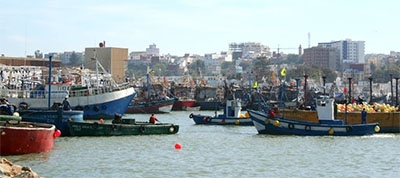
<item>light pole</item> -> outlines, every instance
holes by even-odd
[[[393,107],[393,97],[394,99],[393,90],[393,77],[392,79],[393,75],[391,73],[390,76],[390,83],[391,97],[391,103],[390,103]]]
[[[326,76],[322,76],[323,80],[323,94],[326,95],[325,90]]]
[[[371,77],[367,78],[369,79],[370,85],[370,97],[369,104],[372,104],[372,82],[373,78]]]
[[[399,77],[395,77],[396,81],[396,87],[395,85],[396,89],[396,106],[398,106],[399,105],[398,100],[398,81]]]
[[[348,78],[349,84],[349,89],[348,93],[349,91],[349,96],[347,104],[348,103],[352,101],[351,98],[352,100],[351,91],[351,82],[352,78],[350,77]]]

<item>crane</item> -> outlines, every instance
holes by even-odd
[[[279,44],[277,48],[269,48],[272,49],[277,49],[277,54],[280,54],[280,50],[283,49],[293,50],[294,49],[300,49],[301,51],[301,45],[298,46],[300,47],[294,48],[283,48],[279,47]]]

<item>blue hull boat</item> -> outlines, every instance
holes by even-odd
[[[313,136],[326,136],[330,135],[335,136],[356,136],[371,135],[375,133],[380,131],[379,123],[357,124],[344,124],[343,120],[334,120],[334,114],[333,110],[334,98],[320,98],[316,100],[317,105],[316,109],[318,114],[319,123],[311,122],[304,121],[292,120],[288,118],[276,117],[267,113],[253,110],[248,110],[251,118],[259,134],[282,135],[290,135]]]
[[[18,112],[22,118],[22,121],[31,122],[42,123],[51,124],[55,125],[57,129],[61,131],[61,136],[70,136],[70,132],[69,130],[68,123],[70,120],[75,121],[83,122],[83,118],[84,112],[82,111],[64,111],[60,108],[61,109],[53,110],[24,110],[18,111]]]
[[[217,114],[217,110],[214,116],[198,114],[194,114],[192,113],[188,116],[196,123],[194,124],[215,125],[234,125],[249,126],[253,126],[253,122],[252,121],[249,117],[249,115],[243,114],[241,112],[241,101],[238,99],[234,99],[232,100],[228,100],[223,114]]]

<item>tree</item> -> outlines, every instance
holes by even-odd
[[[250,67],[251,67],[251,61],[241,61],[239,65],[240,66],[244,69],[242,70],[245,71]]]
[[[256,75],[252,76],[255,77],[255,80],[260,81],[263,76],[268,75],[269,75],[269,67],[268,67],[270,63],[269,62],[266,57],[257,57],[257,58],[253,60],[252,67],[253,70],[250,72],[252,72]]]
[[[204,75],[206,72],[205,64],[203,60],[197,60],[190,65],[190,69],[192,76],[195,72],[197,74],[195,75],[201,76],[199,75]]]
[[[303,63],[303,59],[302,56],[301,56],[294,54],[288,54],[286,58],[286,61],[284,61],[288,64],[301,64]]]
[[[221,68],[221,72],[222,74],[227,76],[231,74],[233,74],[231,68],[232,70],[233,64],[234,66],[233,62],[225,61],[223,63],[222,61]]]

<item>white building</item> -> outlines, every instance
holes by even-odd
[[[351,39],[347,39],[345,40],[328,42],[318,43],[318,47],[319,46],[326,48],[335,48],[339,50],[340,54],[340,60],[344,63],[365,63],[365,58],[364,60],[365,54],[365,41],[352,41]]]
[[[229,48],[234,54],[235,52],[235,58],[239,56],[236,56],[236,53],[237,54],[241,55],[238,57],[242,58],[247,59],[253,59],[262,56],[272,57],[271,56],[270,48],[267,46],[260,43],[252,42],[247,42],[245,43],[233,43],[229,44]]]
[[[146,54],[149,56],[159,56],[160,54],[159,48],[156,47],[156,44],[153,43],[152,45],[149,45],[149,48],[146,48]]]
[[[230,52],[221,52],[220,54],[214,53],[205,54],[204,59],[204,63],[206,67],[209,71],[212,71],[212,74],[220,74],[221,68],[221,64],[226,61],[231,62],[232,62],[232,53]]]

